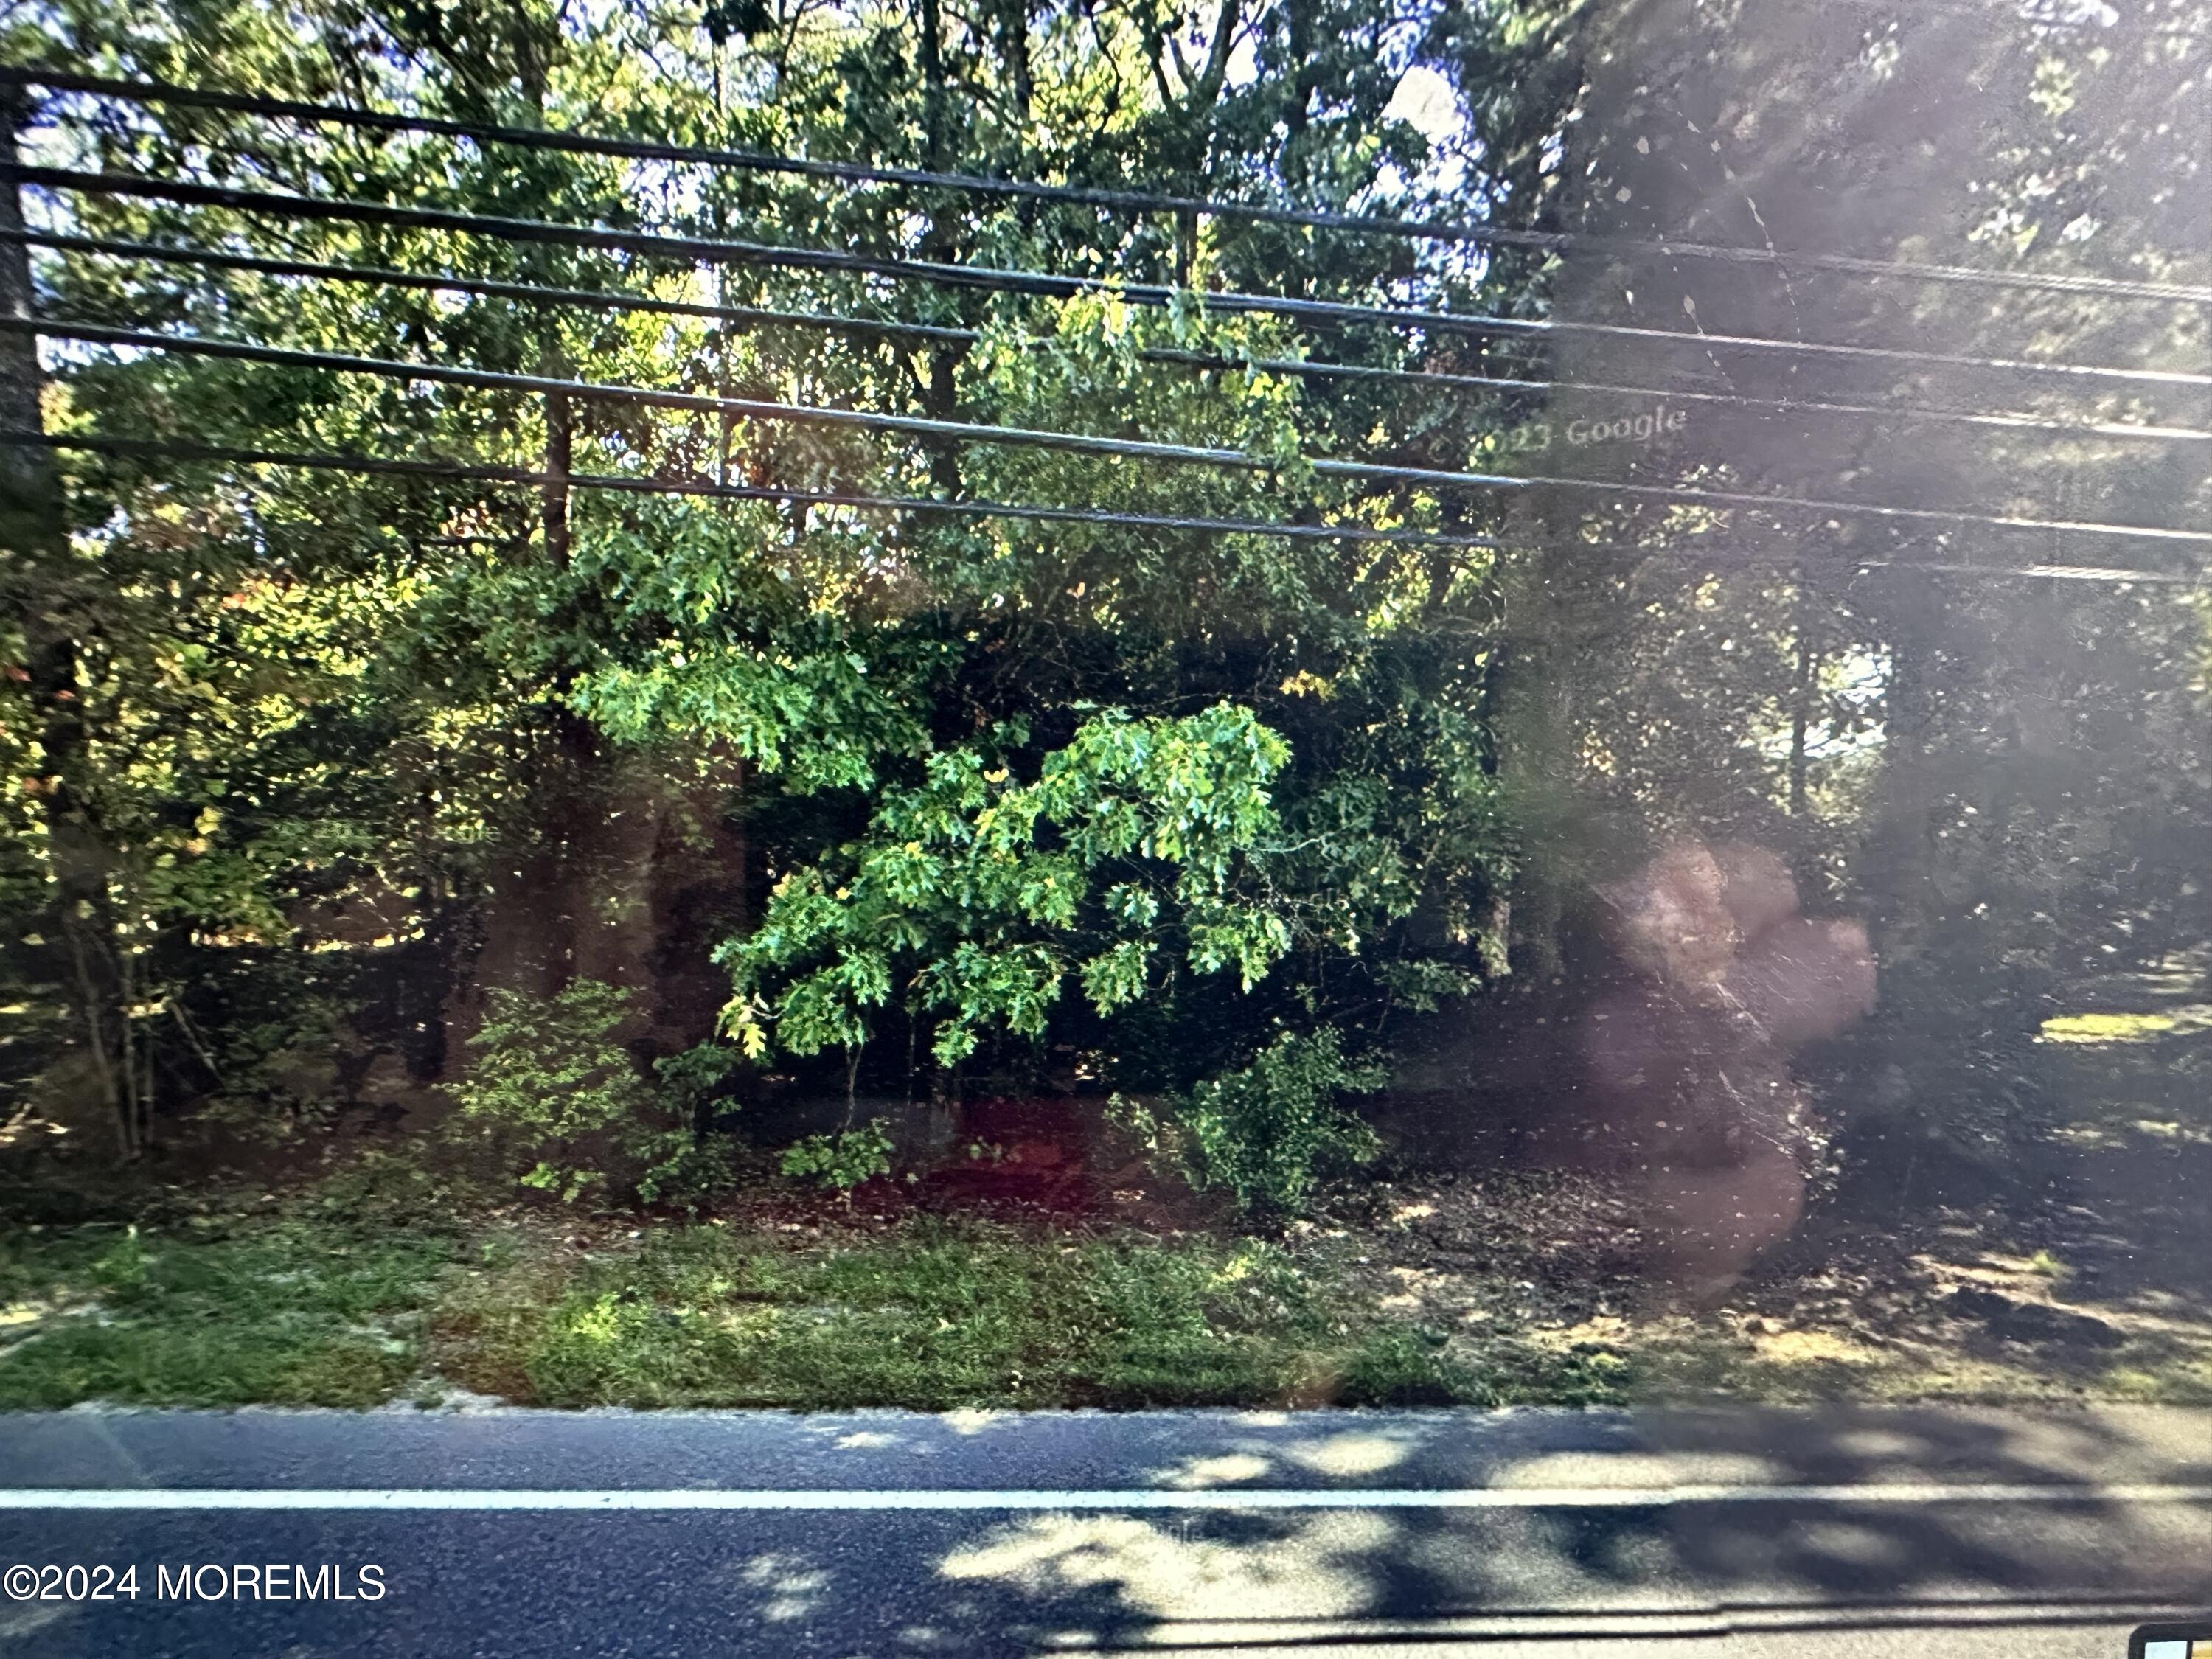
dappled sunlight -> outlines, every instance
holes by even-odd
[[[671,1655],[693,1659],[1037,1659],[1049,1654],[1586,1659],[2120,1659],[2123,1617],[2212,1597],[2212,0],[17,0],[1,30],[0,557],[0,1657]],[[70,1588],[65,1562],[139,1564],[131,1606]],[[389,1597],[322,1595],[319,1563],[384,1574]]]
[[[1418,1449],[1418,1443],[1409,1432],[1339,1433],[1317,1441],[1297,1441],[1284,1449],[1285,1459],[1314,1473],[1336,1478],[1368,1477],[1407,1462]]]
[[[986,1433],[1006,1420],[1006,1413],[988,1410],[959,1409],[943,1413],[940,1420],[954,1433],[964,1437]]]
[[[1756,1358],[1765,1363],[1781,1365],[1821,1364],[1879,1366],[1891,1363],[1887,1355],[1845,1336],[1829,1331],[1784,1331],[1754,1334],[1751,1339]]]
[[[1491,1484],[1512,1489],[1551,1491],[1589,1488],[1662,1490],[1685,1476],[1684,1462],[1657,1451],[1621,1450],[1604,1453],[1581,1451],[1551,1453],[1510,1462],[1497,1472]],[[1774,1481],[1784,1474],[1784,1466],[1754,1453],[1703,1453],[1694,1465],[1694,1478],[1701,1482],[1758,1485]]]
[[[1239,1540],[1127,1516],[1045,1516],[1015,1522],[947,1555],[938,1569],[943,1578],[959,1583],[994,1583],[1042,1598],[1109,1588],[1126,1608],[1152,1618],[1227,1617],[1262,1606],[1282,1616],[1331,1616],[1358,1612],[1370,1602],[1371,1586],[1364,1559],[1392,1546],[1401,1528],[1388,1516],[1369,1512],[1303,1517],[1271,1535],[1264,1552],[1241,1547]]]
[[[737,1571],[737,1582],[756,1597],[755,1615],[771,1623],[791,1623],[808,1617],[822,1607],[831,1583],[830,1574],[800,1557],[772,1552],[752,1559]]]
[[[1878,1425],[1847,1427],[1833,1436],[1833,1446],[1838,1454],[1875,1467],[1892,1462],[1908,1464],[1924,1449],[1920,1442],[1908,1433]]]
[[[2139,1043],[2212,1030],[2212,1004],[2194,1004],[2158,1011],[2128,1012],[2094,1012],[2056,1016],[2043,1021],[2039,1032],[2042,1042],[2089,1046]]]
[[[1807,1554],[1856,1571],[1900,1578],[1908,1575],[1911,1545],[1880,1520],[1839,1520],[1817,1519],[1796,1523],[1792,1545]]]
[[[1146,1476],[1149,1484],[1185,1490],[1200,1489],[1255,1482],[1266,1477],[1274,1467],[1267,1459],[1249,1453],[1228,1453],[1190,1459],[1169,1468],[1153,1471]]]

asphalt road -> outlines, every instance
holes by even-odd
[[[1479,1644],[1521,1659],[1578,1659],[1586,1652],[1818,1659],[2121,1659],[2129,1627],[2212,1603],[2212,1413],[2116,1408],[2043,1414],[1929,1409],[1697,1413],[963,1414],[111,1413],[0,1417],[0,1658],[96,1656],[1003,1655],[1121,1650],[1217,1656],[1462,1654]]]

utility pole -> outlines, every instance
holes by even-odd
[[[50,902],[40,923],[41,940],[115,1125],[122,1156],[136,1158],[150,1128],[146,1093],[134,1061],[131,1014],[108,894],[111,855],[94,816],[89,734],[79,684],[82,643],[94,624],[93,598],[72,566],[63,489],[52,451],[28,442],[0,442],[0,592],[21,634],[25,660],[21,668],[33,708],[42,769],[28,784],[40,797],[46,821]],[[10,331],[0,339],[0,429],[27,436],[42,432],[42,377],[34,336]],[[27,243],[0,238],[0,315],[28,320],[35,311]],[[0,161],[19,164],[18,137],[29,112],[21,88],[0,88]],[[19,187],[11,176],[0,189],[0,230],[19,232],[24,228]]]

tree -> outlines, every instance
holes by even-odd
[[[1394,1009],[1464,994],[1499,956],[1492,921],[1510,857],[1481,708],[1496,591],[1479,550],[611,495],[563,482],[592,472],[1465,533],[1487,522],[1482,502],[1313,477],[1298,456],[1359,452],[1455,467],[1510,412],[1480,398],[1447,406],[1400,382],[1261,368],[1307,346],[1285,323],[1207,308],[1209,287],[1526,307],[1534,262],[1224,216],[1165,216],[505,148],[157,105],[125,118],[72,105],[49,141],[106,169],[533,217],[1176,283],[1186,295],[1164,311],[1097,295],[1057,302],[763,264],[696,269],[622,253],[87,194],[68,210],[91,234],[965,330],[963,338],[615,309],[76,254],[40,258],[54,312],[303,348],[1246,450],[1266,469],[1155,468],[1037,448],[900,440],[599,399],[403,381],[171,354],[71,353],[57,383],[63,429],[507,466],[552,475],[543,487],[127,457],[66,458],[78,538],[100,543],[125,631],[94,678],[93,762],[135,871],[131,914],[194,1024],[234,1042],[302,982],[358,1009],[411,940],[453,975],[546,996],[574,977],[655,985],[662,1017],[639,1037],[664,1051],[705,1035],[670,1012],[671,860],[721,872],[732,1034],[760,1054],[897,1071],[916,1042],[944,1078],[1036,1066],[1056,1043],[1090,1054],[1097,1083],[1176,1099],[1307,1031],[1358,1082]],[[40,53],[100,72],[805,154],[1409,214],[1437,209],[1535,223],[1573,75],[1507,76],[1556,56],[1558,15],[1498,4],[1400,18],[1367,5],[1239,7],[1213,9],[736,10],[310,8],[283,22],[232,4],[66,8]],[[1433,138],[1385,112],[1413,70],[1457,79],[1460,118]],[[1358,329],[1327,343],[1354,365],[1453,367],[1448,346]]]

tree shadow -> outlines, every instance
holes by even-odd
[[[2197,1416],[2169,1411],[2033,1413],[1871,1407],[1717,1411],[909,1415],[861,1413],[837,1419],[675,1417],[563,1419],[635,1484],[788,1486],[802,1489],[1344,1490],[1350,1508],[1236,1510],[859,1508],[826,1511],[18,1514],[0,1525],[7,1559],[381,1562],[390,1591],[375,1604],[181,1603],[157,1599],[0,1621],[0,1656],[458,1654],[1025,1655],[1131,1648],[1189,1652],[1357,1651],[1403,1642],[1670,1640],[1755,1631],[2002,1629],[2066,1623],[2121,1625],[2212,1598],[2212,1512],[2202,1504],[2132,1502],[2112,1484],[2212,1484],[2212,1449]],[[491,1419],[410,1425],[398,1438],[415,1455],[452,1447],[454,1479],[511,1481],[526,1457],[538,1483],[578,1478],[546,1467],[549,1446]],[[2066,1502],[1876,1501],[1771,1489],[1936,1485],[2075,1487]],[[1358,1506],[1361,1490],[1610,1492],[1609,1501],[1490,1508]],[[264,1455],[282,1468],[325,1431],[282,1428]],[[192,1473],[132,1455],[127,1482],[180,1481]],[[128,1422],[100,1430],[128,1453],[142,1437]],[[1754,1499],[1712,1500],[1727,1486],[1768,1489]]]

